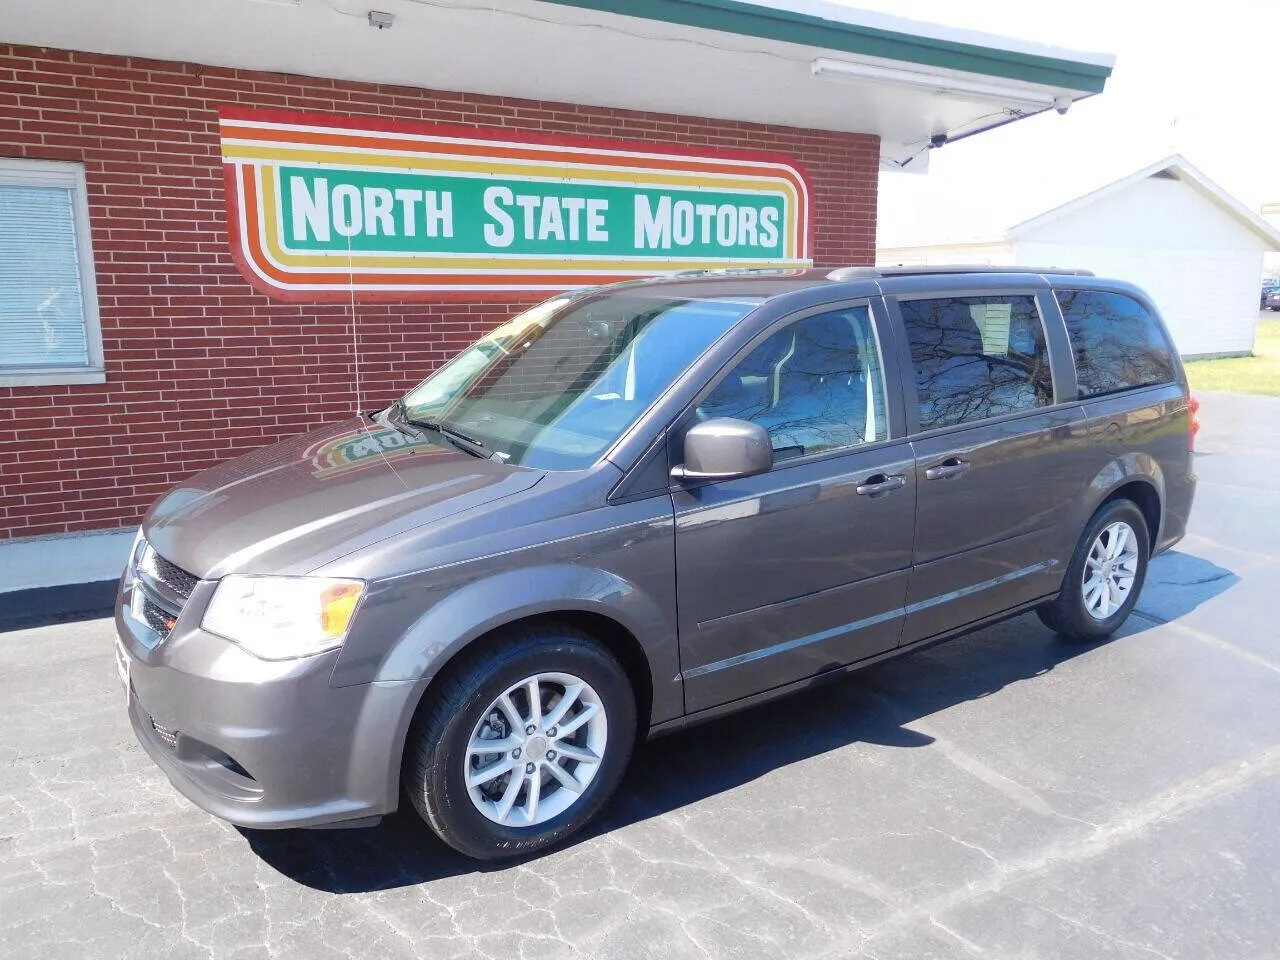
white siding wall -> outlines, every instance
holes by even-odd
[[[1014,240],[1017,263],[1072,265],[1135,283],[1146,290],[1160,310],[1183,356],[1249,352],[1253,348],[1258,308],[1257,289],[1263,263],[1264,241],[1190,186],[1174,180],[1148,179],[1032,230]]]
[[[877,265],[882,267],[893,266],[938,266],[961,265],[1003,266],[1015,264],[1013,243],[1003,242],[980,242],[931,246],[901,247],[882,247],[877,250]]]
[[[1265,222],[1274,228],[1280,230],[1280,203],[1268,203],[1263,205],[1261,215]],[[1270,252],[1264,253],[1264,274],[1269,277],[1280,275],[1280,251]]]

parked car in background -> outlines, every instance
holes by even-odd
[[[803,696],[813,683],[1029,610],[1068,640],[1093,641],[1115,632],[1135,607],[1151,556],[1183,537],[1193,497],[1191,402],[1181,362],[1151,301],[1133,285],[1068,272],[844,269],[666,278],[582,291],[532,309],[383,409],[279,443],[196,475],[160,499],[143,520],[119,594],[117,657],[132,724],[142,745],[179,790],[211,813],[250,828],[373,823],[407,798],[440,838],[472,858],[497,859],[538,851],[579,831],[614,793],[637,741],[788,693]]]
[[[1280,279],[1269,281],[1264,281],[1262,288],[1261,303],[1261,309],[1280,310]]]

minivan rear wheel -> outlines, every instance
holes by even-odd
[[[1111,635],[1124,623],[1135,605],[1144,582],[1149,558],[1149,533],[1142,511],[1131,500],[1119,499],[1104,504],[1094,516],[1082,534],[1067,570],[1059,596],[1038,608],[1037,613],[1044,624],[1066,639],[1082,641],[1098,640]]]
[[[540,623],[508,631],[451,666],[419,710],[406,745],[405,789],[419,814],[446,843],[468,856],[484,860],[508,859],[539,851],[576,833],[592,819],[614,792],[629,760],[636,733],[636,704],[627,675],[615,657],[592,637],[564,625]]]

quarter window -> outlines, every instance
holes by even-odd
[[[700,418],[729,417],[756,422],[769,430],[776,459],[783,460],[856,446],[887,438],[881,361],[867,307],[856,307],[806,317],[776,332],[751,351],[697,408]]]
[[[1033,296],[995,296],[991,297],[957,297],[901,301],[900,307],[907,333],[916,380],[921,430],[925,430],[971,422],[1053,404],[1052,378],[1042,326]]]
[[[83,169],[79,164],[0,159],[0,385],[103,382],[102,354],[89,234]]]
[[[1170,382],[1175,378],[1172,350],[1156,319],[1137,300],[1123,294],[1085,290],[1059,290],[1057,294],[1073,349],[1080,398],[1102,395],[1142,386]]]

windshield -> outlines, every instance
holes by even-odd
[[[406,418],[452,428],[481,443],[499,459],[509,463],[554,470],[580,469],[591,465],[705,349],[757,305],[762,298],[704,300],[674,299],[633,289],[607,293],[557,297],[520,314],[455,357],[403,398]]]

